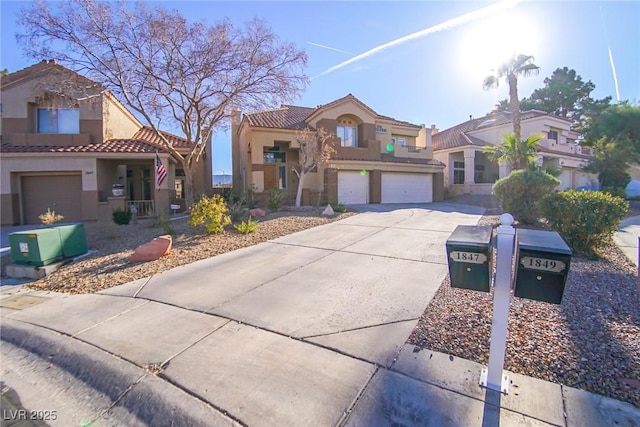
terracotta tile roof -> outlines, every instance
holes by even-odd
[[[298,130],[310,127],[304,120],[315,110],[312,108],[295,106],[291,105],[284,105],[278,109],[250,113],[246,113],[245,116],[250,126],[254,127],[275,128]]]
[[[396,157],[391,154],[386,153],[382,153],[380,159],[355,158],[353,157],[332,157],[331,160],[335,160],[371,162],[383,162],[387,163],[410,164],[432,165],[435,166],[444,166],[443,163],[435,159],[426,159],[412,158]]]
[[[426,159],[412,158],[396,157],[392,154],[386,153],[381,153],[381,161],[385,162],[409,164],[418,164],[438,166],[444,166],[444,164],[438,160],[434,159]]]
[[[434,150],[439,150],[462,147],[472,145],[484,146],[490,143],[475,137],[468,133],[480,129],[484,129],[501,126],[511,123],[512,121],[510,112],[496,112],[480,118],[467,121],[437,133],[432,138],[432,143]],[[551,116],[548,113],[537,110],[530,110],[521,113],[521,121],[543,116]]]
[[[593,156],[584,154],[576,153],[568,153],[549,149],[538,144],[536,144],[537,150],[538,151],[544,153],[567,157],[578,158],[582,159],[589,160],[593,159]]]
[[[129,153],[133,154],[163,152],[168,152],[165,148],[145,141],[133,139],[113,139],[100,144],[90,144],[78,146],[57,146],[41,145],[37,146],[11,145],[4,143],[0,144],[0,152],[7,153]]]
[[[81,88],[77,90],[79,96],[85,96],[99,93],[106,90],[106,87],[74,71],[59,64],[52,60],[43,60],[43,61],[9,74],[0,78],[0,87],[4,87],[23,80],[34,77],[44,72],[55,72],[73,77],[72,84],[75,86],[82,84]],[[74,94],[64,93],[70,97]],[[69,92],[68,87],[64,92]]]
[[[132,139],[144,141],[161,146],[164,146],[164,142],[155,132],[151,127],[145,126],[133,135]],[[191,146],[188,140],[182,137],[164,131],[160,131],[161,134],[164,135],[174,148],[190,148]]]
[[[332,107],[346,101],[351,101],[370,111],[377,118],[390,121],[395,125],[406,126],[420,129],[422,127],[405,121],[397,120],[391,117],[377,114],[375,111],[351,94],[346,95],[346,96],[326,104],[320,105],[314,108],[289,105],[283,105],[278,109],[247,113],[244,115],[251,127],[259,127],[297,130],[311,127],[306,123],[306,119],[318,111]]]

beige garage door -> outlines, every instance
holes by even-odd
[[[81,202],[82,186],[81,175],[76,175],[22,176],[22,195],[25,224],[40,224],[38,216],[47,211],[48,208],[64,216],[64,222],[73,222],[82,220],[82,206]]]

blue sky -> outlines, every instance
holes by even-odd
[[[540,75],[519,81],[520,97],[529,96],[558,67],[568,66],[596,85],[594,97],[612,96],[615,102],[618,92],[621,100],[640,101],[640,1],[512,1],[506,2],[454,1],[373,2],[363,1],[321,2],[300,1],[294,2],[230,2],[208,1],[162,2],[162,6],[179,9],[189,20],[216,21],[226,17],[238,26],[255,16],[265,19],[280,37],[305,49],[309,58],[307,76],[316,77],[295,105],[316,106],[352,93],[379,113],[418,124],[435,125],[441,130],[474,117],[484,116],[499,100],[507,97],[506,83],[491,91],[482,90],[482,80],[489,72],[491,62],[514,47],[535,57],[535,63],[541,67]],[[2,1],[0,5],[1,31],[0,67],[15,71],[37,62],[22,55],[15,42],[17,12],[28,3]],[[214,174],[231,171],[230,136],[221,132],[214,139]],[[329,72],[333,67],[377,47],[418,32],[452,21],[457,24],[391,47]],[[486,7],[494,8],[484,13]],[[614,75],[610,57],[615,67]]]

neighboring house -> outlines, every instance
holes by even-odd
[[[112,211],[117,208],[128,209],[135,204],[140,216],[149,216],[155,213],[169,213],[171,203],[182,203],[184,174],[177,163],[151,128],[145,127],[104,87],[52,61],[45,61],[3,77],[0,81],[2,106],[0,134],[2,139],[0,150],[0,216],[2,225],[39,224],[38,216],[50,208],[63,215],[65,221],[85,221],[110,220]],[[196,193],[211,190],[211,162],[208,156],[202,162],[195,178]],[[189,146],[187,140],[164,132],[179,152],[188,152]],[[156,184],[156,154],[160,159],[168,175],[157,188]],[[123,184],[124,196],[112,191],[114,184]],[[210,140],[207,150],[210,154]]]
[[[478,119],[473,119],[445,130],[435,133],[432,137],[435,158],[446,165],[444,184],[450,195],[459,194],[490,194],[493,183],[509,174],[510,170],[509,165],[500,165],[491,161],[483,151],[487,146],[499,143],[504,135],[512,133],[512,121],[510,112],[497,112]],[[560,171],[560,189],[568,189],[591,185],[597,181],[597,176],[582,171],[581,167],[587,164],[592,157],[591,150],[578,144],[578,134],[571,129],[571,121],[537,110],[531,110],[521,113],[522,137],[526,138],[533,134],[543,134],[543,139],[537,143],[538,154],[537,165],[543,169],[552,168]]]
[[[330,202],[348,204],[426,202],[441,200],[443,196],[443,164],[433,159],[430,129],[379,114],[350,94],[335,101],[313,108],[285,105],[278,109],[244,114],[240,121],[240,112],[236,111],[232,123],[233,187],[237,194],[251,187],[259,193],[266,193],[272,186],[286,190],[291,200],[295,197],[298,181],[290,166],[298,160],[299,145],[296,141],[296,131],[307,128],[314,129],[323,128],[334,137],[331,142],[336,150],[330,161],[305,177],[302,204],[307,205]]]

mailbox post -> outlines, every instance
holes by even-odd
[[[490,348],[489,367],[481,371],[480,385],[507,394],[509,387],[509,377],[503,374],[503,370],[508,323],[508,317],[510,305],[511,276],[515,234],[515,230],[512,226],[514,219],[512,215],[505,213],[500,216],[501,225],[497,229],[497,248],[495,286],[493,306],[493,315]]]
[[[505,212],[500,218],[501,225],[497,228],[496,261],[493,302],[493,315],[488,368],[483,368],[480,377],[481,386],[507,394],[509,387],[509,378],[503,372],[512,283],[514,249],[517,242],[517,257],[514,296],[559,304],[562,298],[571,260],[571,251],[557,232],[520,229],[516,232],[512,225],[514,221],[513,216]],[[492,227],[458,226],[447,241],[446,246],[452,287],[456,287],[488,292],[491,274],[490,244]]]

